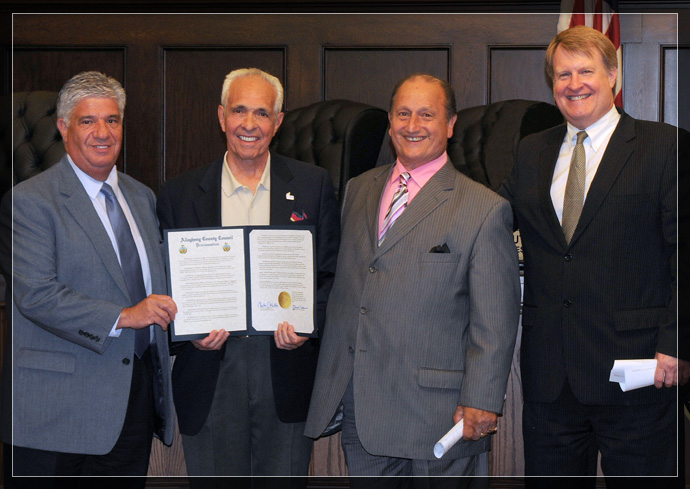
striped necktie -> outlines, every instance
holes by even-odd
[[[402,213],[406,207],[408,202],[408,192],[407,183],[410,177],[409,172],[405,172],[400,175],[400,181],[384,220],[383,226],[380,232],[378,243],[379,247],[384,239],[386,234],[396,220]]]

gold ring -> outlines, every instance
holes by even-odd
[[[486,433],[488,434],[492,434],[490,435],[497,433],[497,427],[495,427],[491,429]]]

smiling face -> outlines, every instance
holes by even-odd
[[[439,157],[446,150],[448,138],[452,136],[453,128],[457,115],[448,120],[445,107],[446,97],[441,84],[421,78],[412,78],[404,83],[399,89],[395,97],[389,116],[390,126],[389,133],[399,160],[407,170],[412,170]]]
[[[82,100],[77,104],[68,122],[61,118],[56,122],[63,139],[66,151],[77,166],[88,175],[97,180],[104,181],[115,164],[120,151],[123,133],[122,122],[117,101],[111,98],[94,98],[90,97]]]
[[[266,163],[268,155],[268,147],[283,120],[283,113],[275,114],[274,109],[277,94],[271,84],[258,76],[248,76],[236,79],[230,86],[224,108],[221,104],[218,108],[219,121],[227,141],[228,159],[238,164],[245,165],[254,165]]]
[[[583,130],[597,121],[607,113],[613,105],[614,99],[612,90],[616,83],[617,69],[607,70],[600,54],[596,52],[590,57],[583,53],[578,52],[568,53],[560,45],[556,50],[553,57],[553,93],[556,104],[567,121],[579,129]]]

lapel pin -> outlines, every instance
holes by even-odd
[[[288,200],[293,200],[296,198],[289,192],[288,192],[285,197]]]

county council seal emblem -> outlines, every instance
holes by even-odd
[[[290,294],[286,291],[281,291],[278,297],[278,300],[280,307],[286,309],[290,307],[291,303],[291,298]]]
[[[224,244],[222,248],[224,252],[228,252],[231,248],[227,242],[225,243]]]
[[[182,254],[183,254],[187,253],[187,249],[185,245],[181,245],[179,249],[179,253]]]

